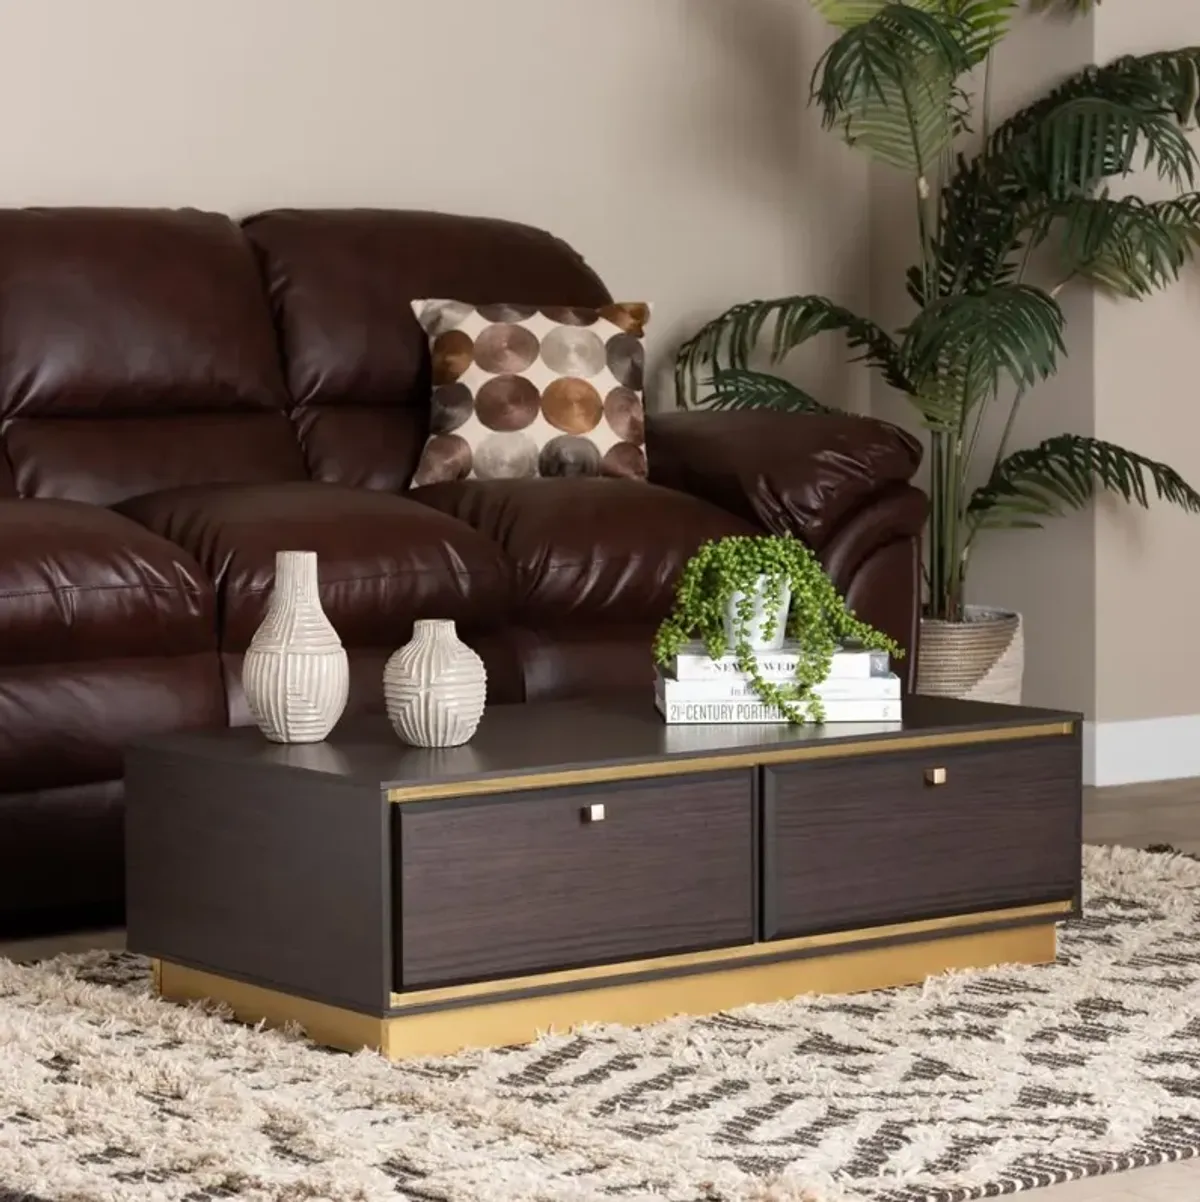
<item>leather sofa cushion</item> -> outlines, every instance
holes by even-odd
[[[0,665],[0,794],[72,786],[121,778],[124,750],[134,738],[186,729],[222,727],[225,723],[225,699],[217,653],[210,649],[199,653],[102,659],[84,662]]]
[[[0,417],[82,417],[241,409],[284,409],[287,403],[267,302],[252,250],[234,222],[224,215],[187,210],[65,208],[0,210]]]
[[[660,621],[670,610],[678,577],[688,559],[704,541],[728,535],[756,533],[752,525],[697,498],[630,479],[546,479],[447,482],[412,490],[411,498],[463,521],[501,546],[514,567],[518,611],[523,620],[538,622],[597,617],[618,624]]]
[[[6,666],[197,653],[216,649],[213,591],[191,555],[177,546],[111,511],[73,501],[0,500],[0,621]]]
[[[424,443],[428,413],[412,409],[341,405],[337,406],[316,405],[298,409],[295,414],[295,429],[302,448],[308,474],[312,479],[327,483],[392,492],[401,492],[407,489]]]
[[[398,491],[408,487],[425,441],[429,422],[430,358],[427,341],[409,306],[415,297],[455,297],[478,304],[503,300],[529,304],[599,306],[612,300],[602,282],[573,249],[549,233],[511,221],[426,212],[355,210],[268,211],[246,219],[243,229],[257,251],[268,288],[310,476],[325,482]]]
[[[0,842],[0,939],[44,931],[76,931],[105,925],[115,927],[123,924],[124,870],[124,831],[121,781],[108,782],[60,789],[41,789],[20,793],[0,793],[0,827],[5,833]]]
[[[657,622],[628,625],[571,624],[545,628],[514,627],[504,633],[506,641],[511,645],[523,678],[523,699],[531,702],[614,696],[640,700],[649,712],[653,707],[653,646]]]
[[[347,647],[399,647],[410,635],[414,618],[442,616],[475,628],[505,623],[511,603],[511,572],[499,548],[461,522],[401,497],[311,482],[272,485],[195,487],[165,491],[123,503],[121,512],[193,553],[216,585],[221,623],[220,639],[223,652],[244,651],[264,617],[273,582],[275,553],[280,550],[312,550],[318,554],[322,605]]]
[[[306,479],[304,461],[288,416],[281,413],[234,413],[181,414],[170,418],[16,419],[6,425],[0,447],[12,461],[20,494],[26,497],[55,498],[87,502],[94,505],[113,505],[130,497],[191,484],[280,482]]]
[[[601,282],[569,246],[546,232],[510,221],[427,212],[359,210],[273,210],[246,219],[243,229],[257,250],[266,278],[286,363],[288,388],[296,404],[403,406],[424,410],[428,404],[429,356],[426,339],[410,308],[417,297],[451,297],[484,304],[500,300],[530,304],[600,306],[612,300]]]
[[[21,495],[110,504],[140,493],[190,484],[226,481],[261,482],[305,478],[304,462],[286,414],[289,405],[268,302],[253,251],[236,223],[223,214],[186,210],[60,208],[0,210],[0,412],[4,446]]]

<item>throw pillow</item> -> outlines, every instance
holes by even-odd
[[[643,334],[651,312],[647,304],[613,304],[597,309],[496,304],[476,306],[450,300],[414,300],[413,310],[431,342],[434,387],[429,437],[412,482],[413,487],[451,480],[565,476],[645,477],[643,380],[644,368]]]

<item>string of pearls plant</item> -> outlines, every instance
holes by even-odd
[[[732,650],[761,702],[775,706],[793,723],[822,722],[826,712],[815,689],[827,678],[838,646],[852,643],[899,657],[904,653],[894,641],[855,617],[811,551],[800,540],[785,536],[734,536],[706,542],[687,563],[678,583],[673,611],[657,631],[654,647],[656,663],[669,669],[685,644],[698,638],[715,660]],[[769,638],[784,620],[788,636],[799,644],[795,683],[781,684],[763,679],[747,632],[755,615],[756,595],[762,595],[765,614],[763,634]],[[730,601],[740,593],[733,624],[733,646],[728,648],[725,620]],[[790,586],[791,606],[787,615],[780,614],[783,597]]]

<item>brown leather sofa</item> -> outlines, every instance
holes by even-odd
[[[914,648],[922,495],[909,485],[921,453],[912,438],[889,426],[858,419],[668,413],[648,423],[651,483],[598,479],[458,483],[406,491],[426,432],[430,361],[408,302],[422,296],[595,306],[611,299],[604,284],[567,245],[543,232],[507,222],[415,212],[269,212],[238,223],[203,211],[74,210],[0,211],[0,920],[5,933],[119,919],[122,893],[121,751],[128,739],[145,733],[247,722],[239,662],[263,613],[278,548],[319,552],[323,603],[348,649],[352,668],[351,711],[381,707],[381,667],[420,616],[451,616],[486,660],[493,702],[649,690],[649,645],[681,565],[702,540],[739,531],[790,531],[811,543],[861,614]]]

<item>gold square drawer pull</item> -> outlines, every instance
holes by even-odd
[[[925,770],[925,782],[931,786],[938,786],[943,785],[947,782],[948,776],[946,767],[933,767]]]
[[[584,807],[582,811],[582,818],[585,823],[595,823],[604,821],[606,817],[606,809],[604,804],[596,803]]]

